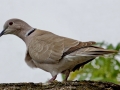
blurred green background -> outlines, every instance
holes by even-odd
[[[120,55],[118,54],[114,54],[112,55],[102,56],[97,58],[85,65],[84,66],[83,68],[79,68],[81,69],[74,71],[76,72],[71,72],[71,73],[68,80],[88,80],[99,81],[103,81],[112,82],[118,84],[120,84]],[[101,43],[97,43],[97,46],[100,46],[107,49],[113,49],[119,51],[120,49],[120,43],[119,43],[115,46],[111,45],[113,44],[110,44],[103,42]],[[62,77],[63,78],[64,78],[63,74]]]

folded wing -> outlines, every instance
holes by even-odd
[[[28,47],[28,49],[29,53],[33,60],[37,61],[35,62],[44,63],[58,63],[62,58],[68,54],[70,54],[70,53],[75,51],[83,47],[91,46],[92,45],[96,43],[94,42],[79,42],[79,41],[64,37],[58,36],[52,33],[48,32],[49,33],[45,33],[45,34],[33,37]]]

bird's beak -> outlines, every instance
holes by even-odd
[[[5,30],[5,29],[0,33],[0,38],[3,34],[4,36]]]

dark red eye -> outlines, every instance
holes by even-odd
[[[13,22],[9,22],[9,25],[13,25]]]

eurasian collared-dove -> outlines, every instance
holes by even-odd
[[[101,55],[113,53],[117,52],[113,50],[107,50],[100,47],[98,47],[92,45],[96,43],[92,41],[86,42],[81,42],[77,40],[72,39],[65,37],[59,36],[48,31],[37,29],[32,27],[25,22],[19,19],[11,19],[7,21],[6,21],[4,25],[4,29],[1,33],[0,36],[7,34],[13,34],[19,37],[25,42],[27,47],[27,51],[25,59],[26,63],[32,68],[40,68],[46,71],[51,73],[52,77],[49,81],[51,81],[55,80],[58,74],[58,73],[62,73],[66,76],[64,81],[67,81],[67,79],[69,75],[69,73],[78,69],[85,64],[89,62],[97,57]]]

